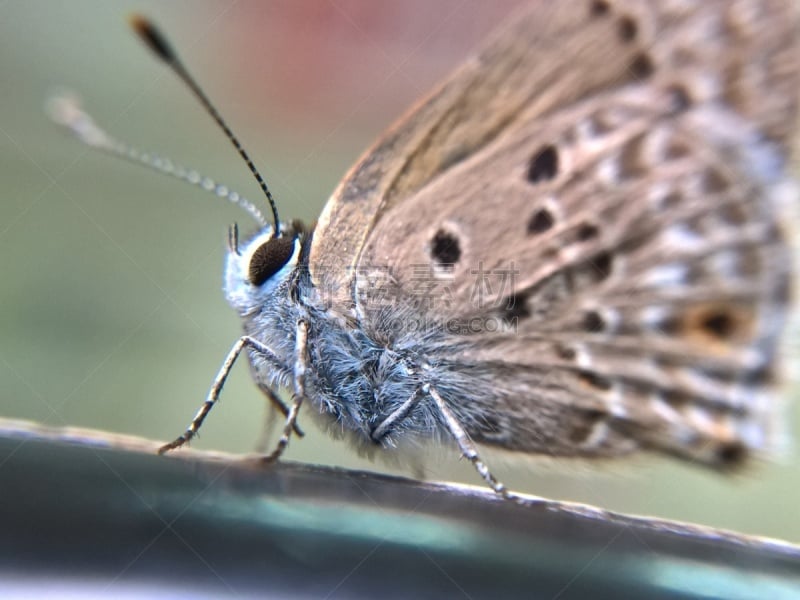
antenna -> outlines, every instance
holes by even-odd
[[[45,108],[48,115],[54,122],[66,128],[81,142],[90,147],[170,176],[199,187],[244,209],[264,228],[269,223],[259,209],[251,202],[226,186],[194,170],[174,163],[168,158],[140,150],[115,139],[96,124],[93,118],[81,108],[80,102],[76,95],[67,91],[55,94],[48,99]]]
[[[131,26],[150,49],[184,82],[210,115],[220,127],[243,159],[259,184],[268,201],[272,213],[274,224],[273,238],[278,238],[280,231],[280,224],[276,204],[272,195],[266,183],[254,165],[248,154],[204,92],[188,72],[165,37],[149,20],[139,15],[133,15],[130,19]]]

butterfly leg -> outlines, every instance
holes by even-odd
[[[393,412],[376,427],[370,434],[372,441],[377,443],[387,435],[395,424],[407,417],[413,407],[418,401],[421,395],[419,391],[415,391],[400,407]]]
[[[268,403],[264,406],[264,413],[260,433],[253,449],[256,454],[261,455],[265,455],[272,442],[273,434],[278,421],[278,417],[279,413],[272,404]]]
[[[278,413],[282,414],[284,418],[287,417],[290,409],[276,393],[266,384],[261,382],[257,382],[258,387],[265,395],[269,401],[265,408],[265,414],[261,434],[258,441],[255,446],[255,452],[259,454],[265,454],[276,425]],[[295,424],[293,430],[298,437],[303,437],[304,433],[297,422]]]
[[[417,389],[399,408],[394,411],[376,427],[372,431],[370,435],[373,442],[380,443],[382,439],[390,433],[394,425],[406,418],[422,396],[421,390]],[[414,477],[419,480],[425,480],[425,470],[423,462],[417,457],[411,456],[410,469]]]
[[[428,384],[423,385],[423,391],[432,397],[440,413],[444,417],[448,430],[455,439],[463,456],[470,461],[481,476],[494,491],[505,498],[509,498],[509,493],[503,484],[493,476],[486,465],[479,456],[476,448],[466,432],[436,390]]]
[[[259,388],[266,396],[273,408],[280,412],[285,418],[289,416],[290,408],[269,386],[259,382],[257,384]],[[295,434],[300,437],[304,437],[304,433],[298,424],[295,422],[293,429]]]
[[[292,432],[295,427],[299,410],[305,396],[305,375],[308,361],[307,356],[308,323],[300,319],[297,324],[295,343],[295,358],[293,382],[293,403],[289,409],[281,436],[273,452],[264,458],[264,462],[274,462],[280,457],[287,447]]]
[[[206,400],[195,415],[185,433],[169,443],[164,445],[158,450],[159,455],[188,443],[195,436],[211,409],[217,401],[229,373],[238,357],[244,348],[249,346],[262,355],[265,359],[274,363],[278,369],[280,362],[272,351],[266,346],[254,338],[247,336],[242,336],[233,346],[216,376],[210,389]]]

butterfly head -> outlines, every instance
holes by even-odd
[[[274,236],[272,228],[268,226],[262,229],[248,241],[239,246],[238,229],[235,224],[229,231],[229,250],[226,262],[224,290],[229,303],[242,315],[250,314],[260,309],[280,285],[286,282],[298,264],[301,246],[301,236],[297,229],[289,225],[282,225],[278,238]]]

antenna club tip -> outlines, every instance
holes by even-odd
[[[83,114],[80,107],[80,102],[78,98],[74,93],[66,91],[59,91],[50,95],[46,100],[44,107],[46,113],[50,119],[60,126],[69,127]]]
[[[151,21],[142,15],[137,13],[133,13],[128,16],[128,22],[130,26],[138,35],[146,40],[149,31],[155,28],[154,27]]]
[[[138,13],[130,13],[127,19],[131,27],[136,30],[139,31],[146,29],[150,25],[150,21],[145,17]]]
[[[176,54],[166,38],[149,19],[137,13],[129,15],[128,20],[131,27],[150,49],[161,59],[168,63],[176,62]]]

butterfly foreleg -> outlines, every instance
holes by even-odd
[[[455,440],[463,456],[470,461],[481,476],[494,491],[504,497],[509,498],[509,493],[505,487],[490,471],[479,455],[476,447],[464,429],[435,388],[428,384],[424,384],[421,390],[432,398],[445,422],[448,430]]]
[[[295,360],[293,372],[293,402],[287,413],[283,430],[274,450],[263,459],[267,462],[274,462],[280,457],[287,447],[292,432],[296,427],[296,422],[300,407],[305,397],[305,376],[308,364],[308,350],[307,346],[308,334],[308,325],[306,321],[301,320],[297,322],[295,342]]]
[[[173,441],[160,447],[157,453],[161,454],[179,447],[189,442],[197,433],[211,409],[216,403],[227,378],[237,358],[245,347],[250,347],[260,354],[266,361],[274,363],[276,369],[280,367],[280,362],[272,350],[254,338],[247,336],[242,336],[231,349],[219,370],[209,391],[207,398],[194,417],[184,433]]]

